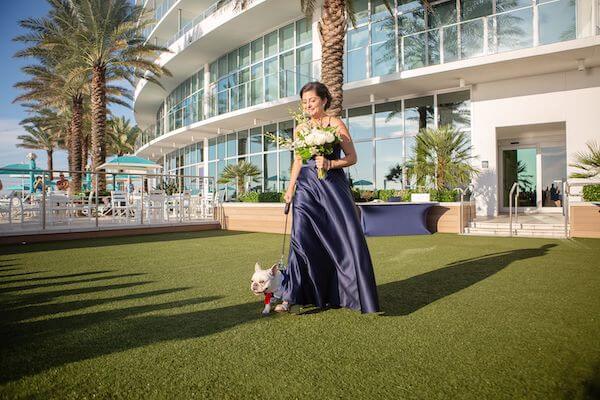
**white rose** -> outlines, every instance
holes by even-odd
[[[329,132],[327,132],[326,135],[326,139],[327,143],[331,143],[334,142],[335,138],[335,135],[333,133]]]

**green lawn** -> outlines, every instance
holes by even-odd
[[[281,244],[281,235],[219,231],[0,247],[1,366],[0,398],[175,398],[245,398],[276,399],[280,398],[509,399],[533,398],[542,399],[598,398],[600,385],[600,240],[560,240],[463,237],[444,233],[430,236],[369,238],[383,312],[379,315],[365,315],[345,309],[260,317],[261,300],[248,291],[255,260],[265,265],[276,261]]]

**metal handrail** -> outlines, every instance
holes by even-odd
[[[513,237],[512,224],[512,218],[513,198],[513,194],[516,188],[517,190],[517,196],[518,194],[518,182],[514,182],[509,193],[509,235]]]

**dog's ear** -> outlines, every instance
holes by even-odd
[[[255,264],[255,272],[259,272],[261,269],[261,267],[259,263],[257,261]]]
[[[278,266],[279,265],[275,264],[271,267],[270,272],[273,276],[277,274],[278,270]]]

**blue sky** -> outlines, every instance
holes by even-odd
[[[26,162],[25,156],[30,150],[17,148],[17,136],[23,133],[23,129],[19,126],[19,122],[27,115],[21,105],[11,103],[18,94],[17,90],[13,88],[14,83],[26,79],[20,70],[22,66],[32,62],[32,60],[18,59],[13,58],[14,53],[21,48],[22,44],[13,42],[12,38],[23,32],[18,25],[19,20],[29,17],[40,17],[46,14],[49,8],[46,0],[24,0],[20,1],[3,1],[0,17],[0,56],[2,61],[0,65],[0,167],[9,163]],[[54,157],[54,169],[67,168],[66,153],[60,150]],[[133,113],[128,109],[121,107],[114,107],[113,112],[117,115],[124,115],[133,121]],[[35,151],[38,156],[37,162],[39,166],[46,167],[46,156],[44,151]]]

